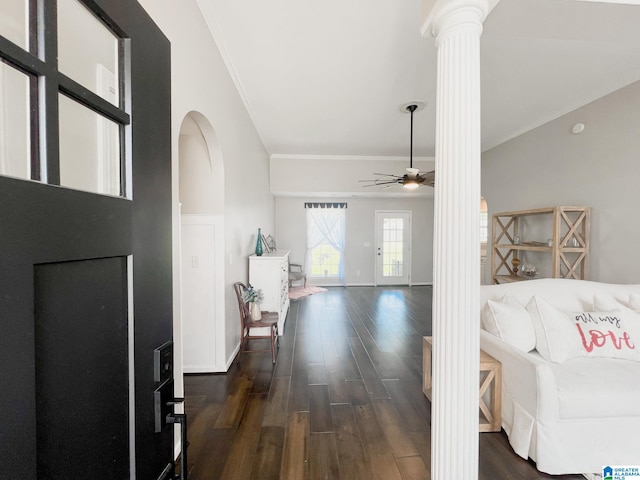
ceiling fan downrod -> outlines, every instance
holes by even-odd
[[[410,113],[411,117],[410,118],[410,168],[413,168],[413,115],[414,111],[419,107],[415,104],[411,104],[406,107],[406,108]]]

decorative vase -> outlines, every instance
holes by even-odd
[[[258,228],[257,242],[256,244],[255,253],[257,256],[261,256],[263,252],[262,239],[261,232],[261,228]]]
[[[511,262],[513,266],[512,271],[514,276],[517,276],[518,272],[518,266],[519,266],[521,262],[520,259],[516,258],[512,258]]]
[[[261,320],[261,311],[260,304],[257,302],[251,302],[250,307],[250,314],[251,320],[258,321],[256,320]]]

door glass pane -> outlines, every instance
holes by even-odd
[[[58,28],[59,70],[82,85],[113,104],[119,107],[118,78],[118,38],[88,10],[76,0],[58,0]]]
[[[63,95],[59,95],[60,161],[60,185],[72,188],[110,195],[120,195],[120,130],[118,125],[102,116]]]
[[[0,34],[23,49],[28,50],[28,29],[27,0],[2,0],[1,4],[2,10],[0,17]]]
[[[0,174],[19,178],[30,179],[30,160],[31,156],[30,147],[30,103],[29,86],[30,80],[28,76],[7,64],[0,62]]]
[[[383,222],[382,266],[382,273],[384,277],[394,277],[403,276],[403,233],[404,223],[403,218],[386,218]]]

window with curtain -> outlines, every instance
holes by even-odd
[[[307,226],[306,272],[309,277],[338,279],[344,285],[344,256],[345,234],[345,217],[346,203],[305,203]]]

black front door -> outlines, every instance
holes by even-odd
[[[157,478],[173,459],[173,428],[154,433],[153,374],[153,350],[172,338],[170,116],[170,46],[166,38],[135,0],[82,0],[80,6],[115,35],[117,48],[119,99],[110,105],[72,75],[58,70],[58,25],[63,25],[63,11],[56,7],[70,0],[25,1],[31,18],[32,37],[28,45],[17,45],[0,30],[0,58],[7,78],[24,76],[30,89],[30,175],[15,179],[10,167],[14,150],[6,149],[0,167],[0,431],[0,479],[100,479]],[[77,108],[107,120],[117,134],[116,190],[103,192],[81,177],[85,165],[96,161],[88,156],[69,162],[70,153],[84,152],[85,136],[64,124]],[[7,120],[11,94],[0,81],[0,114]],[[10,136],[11,128],[5,120],[0,125]],[[104,184],[113,189],[113,178]]]

